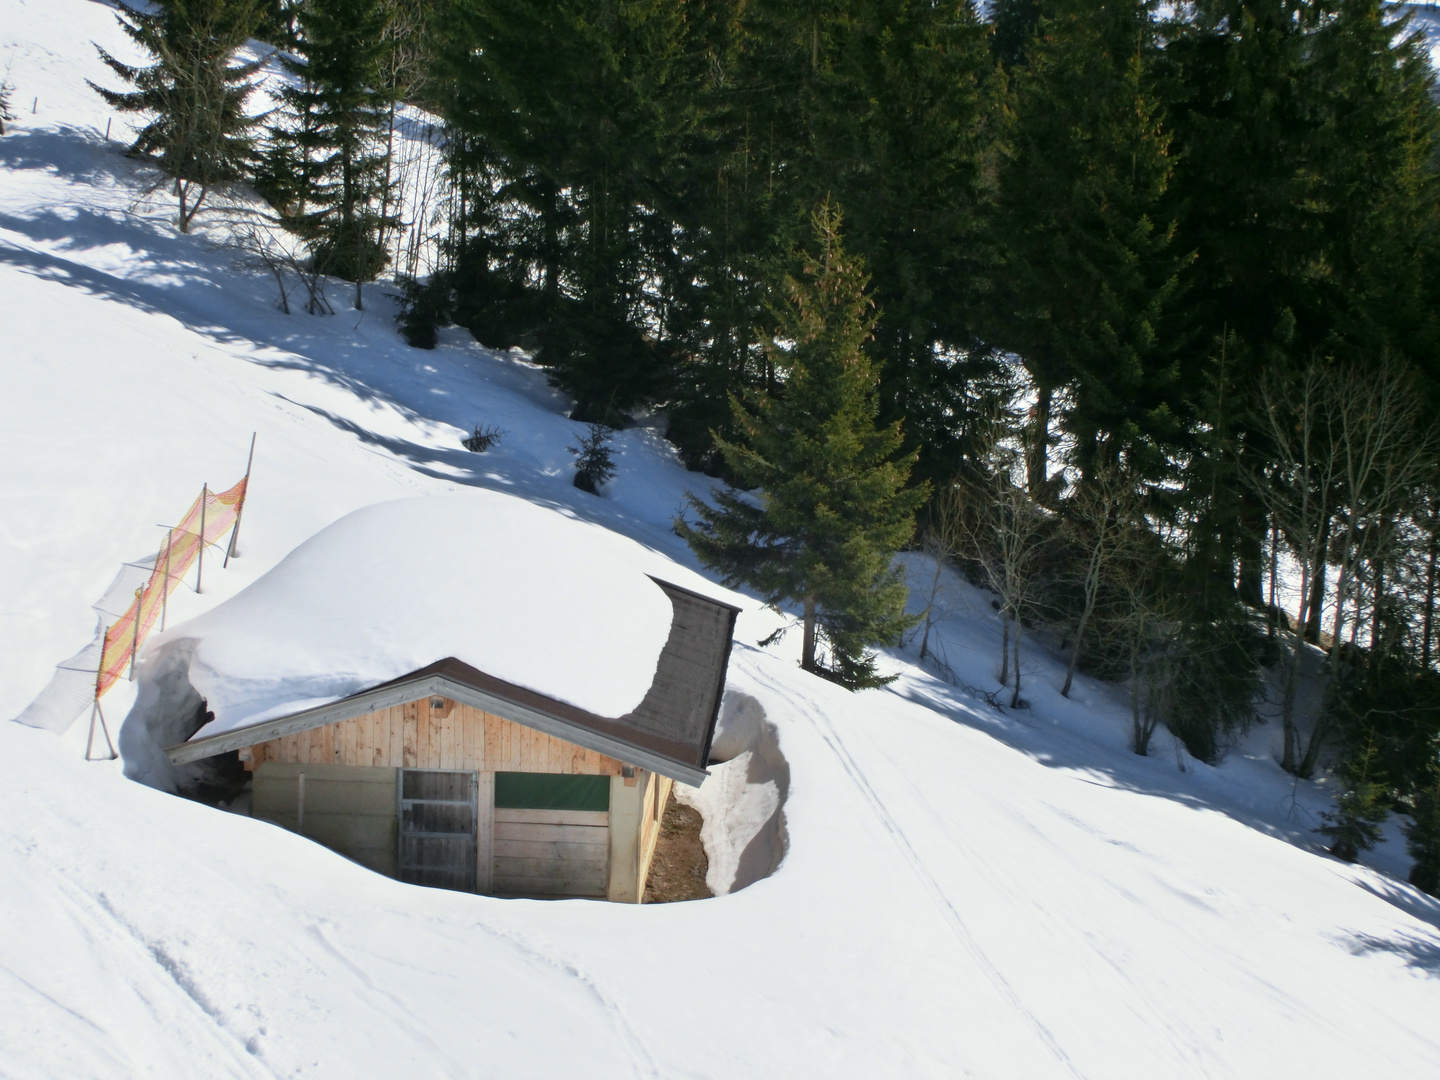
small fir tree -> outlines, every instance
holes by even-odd
[[[576,458],[576,470],[574,486],[597,496],[601,486],[613,479],[616,471],[610,444],[612,437],[611,429],[604,424],[592,423],[587,426],[587,434],[579,439],[578,444],[567,447]]]
[[[1377,748],[1373,734],[1361,745],[1336,769],[1337,776],[1345,785],[1345,790],[1336,798],[1336,810],[1321,814],[1324,824],[1317,830],[1330,840],[1330,852],[1346,862],[1355,862],[1361,852],[1372,849],[1380,838],[1380,827],[1387,814],[1383,799],[1387,788],[1380,780],[1376,766]]]
[[[758,503],[734,491],[718,494],[716,507],[687,494],[699,524],[677,519],[676,529],[706,565],[720,572],[728,583],[752,585],[775,603],[785,600],[803,604],[804,626],[801,666],[853,688],[883,684],[867,646],[896,638],[913,621],[904,615],[906,590],[892,553],[913,534],[915,511],[927,496],[926,488],[904,488],[916,455],[898,455],[903,440],[899,422],[877,429],[877,376],[863,348],[875,321],[863,266],[842,249],[840,212],[827,201],[811,218],[818,252],[804,257],[804,277],[784,280],[785,299],[775,312],[779,324],[770,351],[780,385],[775,397],[756,392],[730,402],[741,441],[716,440],[728,469],[744,486],[762,488]],[[828,669],[817,661],[817,640],[823,637],[832,653]]]
[[[15,119],[11,101],[14,89],[8,80],[8,69],[6,78],[0,80],[0,135],[4,135],[6,130],[5,124]]]
[[[256,85],[249,81],[261,67],[260,62],[234,64],[234,52],[249,39],[261,16],[255,0],[168,0],[149,13],[126,9],[116,18],[127,35],[157,60],[147,68],[126,65],[96,45],[103,63],[136,89],[122,93],[88,83],[109,105],[123,112],[144,112],[152,117],[139,132],[128,153],[153,157],[160,168],[172,180],[179,205],[178,228],[186,233],[213,187],[245,177],[254,153],[250,132],[256,120],[245,113],[245,102]]]

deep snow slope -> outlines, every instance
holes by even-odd
[[[1271,760],[1265,727],[1214,770],[1173,750],[1142,760],[1125,752],[1123,703],[1115,689],[1081,679],[1073,701],[1059,699],[1057,661],[1037,648],[1026,662],[1028,710],[1002,711],[917,667],[912,649],[886,658],[901,677],[889,690],[851,695],[797,671],[795,633],[766,651],[754,644],[779,622],[757,605],[741,617],[720,744],[734,757],[694,798],[711,809],[717,864],[754,878],[754,831],[783,798],[785,857],[775,874],[713,900],[663,906],[502,900],[412,888],[378,877],[291,834],[128,782],[117,764],[82,761],[83,723],[62,737],[0,721],[0,1077],[594,1076],[711,1077],[1323,1077],[1440,1075],[1440,906],[1390,875],[1317,855],[1308,832],[1324,788],[1290,785]],[[668,527],[684,489],[704,488],[653,430],[620,434],[620,475],[598,500],[571,487],[567,405],[521,357],[490,354],[456,331],[433,354],[408,349],[396,337],[382,285],[331,319],[277,313],[268,284],[167,225],[164,199],[141,199],[147,175],[102,139],[107,113],[82,80],[104,78],[88,42],[130,56],[107,7],[91,0],[0,0],[0,55],[25,111],[0,150],[0,718],[16,715],[95,629],[90,607],[123,561],[146,555],[204,482],[227,486],[242,472],[250,431],[259,435],[240,558],[173,596],[172,625],[232,596],[322,527],[373,502],[478,487],[499,489],[622,533],[689,567],[694,564]],[[960,682],[993,688],[993,626],[983,596],[946,579],[940,640]],[[477,421],[509,432],[497,450],[474,456],[457,441]],[[128,682],[105,699],[113,720],[125,715]]]

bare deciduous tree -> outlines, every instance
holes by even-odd
[[[1077,570],[1081,604],[1072,629],[1073,645],[1061,694],[1068,698],[1103,589],[1116,579],[1129,576],[1129,564],[1138,554],[1137,541],[1142,530],[1140,497],[1134,486],[1116,465],[1098,468],[1078,489],[1066,507],[1065,530],[1081,557]]]
[[[997,417],[990,418],[982,432],[979,457],[985,472],[980,481],[956,481],[954,488],[963,508],[959,509],[959,553],[979,566],[987,586],[998,596],[1002,620],[1000,684],[1008,684],[1012,665],[1014,678],[1010,707],[1019,706],[1022,676],[1020,663],[1023,620],[1029,613],[1035,593],[1041,553],[1048,534],[1048,516],[1028,495],[1023,478],[1023,453],[1009,428]]]
[[[1355,578],[1360,564],[1379,550],[1389,522],[1405,511],[1434,463],[1434,443],[1423,410],[1423,399],[1405,365],[1389,358],[1373,364],[1315,361],[1291,380],[1269,375],[1261,384],[1261,423],[1270,445],[1270,463],[1247,475],[1299,568],[1301,598],[1312,596],[1312,584],[1327,562],[1336,566],[1335,601],[1329,645],[1332,662],[1339,650],[1346,613],[1358,598]],[[1289,631],[1291,649],[1284,666],[1282,687],[1283,767],[1304,778],[1312,774],[1329,728],[1323,716],[1305,745],[1295,721],[1295,697],[1307,615],[1304,609]]]
[[[305,312],[314,315],[334,315],[334,310],[325,295],[325,277],[318,269],[304,241],[286,229],[278,215],[249,206],[232,204],[216,211],[215,245],[236,255],[238,264],[247,268],[264,270],[274,278],[278,290],[277,307],[287,315],[291,313],[289,298],[296,282],[305,291]]]
[[[1113,644],[1118,644],[1126,665],[1132,721],[1132,751],[1138,755],[1147,756],[1151,738],[1166,710],[1167,698],[1173,685],[1176,665],[1177,631],[1181,617],[1180,603],[1159,587],[1158,576],[1164,555],[1157,549],[1136,544],[1127,546],[1111,565],[1116,570],[1110,602],[1099,614],[1100,632]]]
[[[941,488],[931,506],[931,515],[922,539],[923,550],[934,560],[934,570],[924,614],[924,625],[919,655],[922,662],[929,656],[929,644],[936,617],[935,608],[945,562],[960,553],[964,534],[964,504],[959,480]]]

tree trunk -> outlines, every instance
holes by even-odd
[[[1008,683],[1009,679],[1009,610],[1006,606],[1002,611],[1002,644],[1001,655],[1002,663],[999,678],[1002,687]]]
[[[1142,722],[1141,713],[1138,661],[1132,659],[1131,667],[1130,692],[1132,719],[1132,749],[1135,754],[1141,756],[1148,756],[1148,738],[1145,733]]]
[[[1297,632],[1293,646],[1293,653],[1286,665],[1282,696],[1282,718],[1283,734],[1282,769],[1292,774],[1296,774],[1297,733],[1294,717],[1294,709],[1299,660],[1303,646],[1303,636]]]
[[[1047,387],[1037,388],[1037,398],[1031,414],[1031,423],[1026,458],[1026,482],[1028,491],[1032,499],[1043,502],[1048,475],[1048,428],[1052,405],[1053,391]]]
[[[1017,614],[1012,642],[1014,674],[1014,686],[1010,703],[1011,708],[1019,707],[1021,688],[1020,649],[1021,625]]]
[[[1318,557],[1308,599],[1302,596],[1302,604],[1306,609],[1302,614],[1305,639],[1318,645],[1320,640],[1327,565],[1327,559],[1331,522],[1327,517],[1322,526],[1322,531],[1318,546]]]
[[[1436,592],[1437,536],[1432,533],[1428,556],[1426,595],[1426,601],[1422,619],[1422,669],[1429,669],[1433,636],[1433,620]]]
[[[1309,779],[1313,774],[1318,760],[1319,752],[1325,741],[1328,734],[1329,724],[1326,718],[1326,714],[1322,711],[1317,718],[1316,726],[1297,769],[1294,774],[1303,779]]]
[[[1277,624],[1281,616],[1277,601],[1278,557],[1279,534],[1277,528],[1272,526],[1270,534],[1269,585],[1269,600],[1270,616],[1267,636],[1273,642],[1277,632]]]
[[[805,596],[804,603],[804,612],[801,667],[806,671],[813,672],[817,670],[815,657],[816,651],[816,601],[813,594]]]
[[[1379,649],[1381,636],[1381,621],[1384,593],[1384,564],[1377,559],[1373,562],[1375,577],[1374,595],[1373,599],[1370,632],[1370,648],[1373,654]]]
[[[1263,589],[1264,557],[1262,536],[1264,532],[1264,511],[1252,496],[1247,496],[1240,526],[1238,561],[1238,591],[1240,602],[1252,608],[1259,608],[1264,602]]]
[[[1349,584],[1346,564],[1342,562],[1337,573],[1337,592],[1335,610],[1332,626],[1332,639],[1329,652],[1332,658],[1338,657],[1339,651],[1345,606],[1345,591]],[[1356,616],[1358,621],[1359,612],[1357,608]]]
[[[925,613],[925,623],[919,655],[922,664],[928,654],[928,641],[934,621],[934,606],[941,578],[943,563],[943,556],[938,553],[935,555],[936,565]]]
[[[1088,599],[1087,605],[1077,626],[1075,636],[1075,641],[1071,654],[1063,687],[1061,692],[1063,697],[1068,697],[1081,654],[1081,647],[1094,604],[1093,599]]]

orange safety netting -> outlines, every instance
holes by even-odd
[[[194,502],[179,525],[167,531],[150,577],[126,611],[106,630],[96,684],[96,697],[103,695],[122,675],[164,610],[166,599],[200,555],[202,539],[205,546],[212,545],[236,523],[243,505],[248,477],[225,492],[217,493],[206,490]]]

